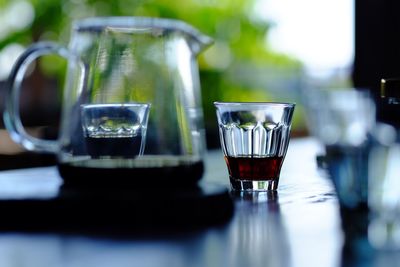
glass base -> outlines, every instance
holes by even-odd
[[[375,249],[384,250],[396,250],[396,251],[400,249],[400,224],[397,219],[387,220],[378,218],[374,218],[370,223],[368,230],[368,239],[370,243]]]
[[[270,191],[268,190],[276,191],[278,187],[278,183],[279,179],[269,180],[244,180],[236,179],[232,177],[230,177],[230,181],[231,187],[233,190],[240,191]]]

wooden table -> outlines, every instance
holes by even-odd
[[[89,235],[77,233],[6,231],[0,232],[0,266],[139,266],[283,266],[319,267],[354,266],[387,266],[400,257],[398,253],[380,253],[369,250],[361,253],[357,251],[343,252],[344,238],[337,199],[331,182],[316,165],[315,157],[320,148],[315,140],[310,138],[292,139],[282,172],[278,193],[232,194],[234,205],[234,215],[229,221],[221,225],[207,227],[193,232],[176,231],[158,236],[143,234],[139,236],[117,236]],[[0,172],[0,197],[4,199],[38,193],[52,197],[57,191],[61,182],[55,167],[48,167]],[[206,171],[204,182],[222,184],[228,187],[228,177],[221,151],[208,151],[206,158]]]

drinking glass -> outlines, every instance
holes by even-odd
[[[252,102],[215,102],[221,144],[228,170],[230,179],[230,183],[233,190],[277,190],[281,168],[289,145],[291,124],[295,104],[289,103],[278,103],[266,102],[262,103]]]
[[[352,209],[364,209],[367,207],[368,175],[368,166],[369,158],[372,146],[372,132],[375,127],[375,106],[370,96],[369,92],[363,89],[350,88],[348,89],[312,90],[308,91],[306,106],[309,112],[307,117],[309,120],[311,132],[321,141],[325,149],[325,161],[328,173],[335,187],[341,207]]]
[[[93,158],[134,158],[143,154],[145,145],[147,125],[150,104],[128,103],[130,104],[85,104],[81,106],[82,127],[85,138],[86,148],[89,155]]]
[[[377,145],[375,145],[370,156],[368,194],[368,204],[370,211],[370,220],[368,230],[368,238],[371,245],[376,249],[389,250],[400,250],[400,180],[397,178],[400,171],[400,166],[398,163],[400,159],[400,145],[398,133],[395,128],[389,125],[381,125],[375,135],[377,140]]]
[[[305,93],[305,107],[308,112],[307,116],[310,130],[320,142],[325,151],[321,166],[326,170],[328,178],[331,180],[337,195],[341,220],[341,225],[344,235],[343,251],[358,251],[363,249],[363,244],[366,244],[366,235],[368,228],[368,189],[369,171],[371,164],[370,160],[374,147],[378,144],[374,142],[373,133],[376,128],[375,105],[368,90],[360,88],[314,89],[309,88]]]

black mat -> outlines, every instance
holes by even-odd
[[[85,232],[117,234],[126,234],[130,233],[141,234],[159,232],[197,230],[226,223],[232,216],[234,208],[232,200],[226,187],[215,184],[200,183],[199,186],[175,189],[139,190],[141,191],[118,189],[107,190],[105,189],[93,191],[87,190],[83,191],[61,188],[56,196],[50,197],[37,197],[21,198],[15,197],[0,200],[0,211],[2,215],[0,222],[0,230],[38,231]]]

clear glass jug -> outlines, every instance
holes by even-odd
[[[192,184],[198,181],[203,173],[203,152],[205,145],[198,69],[196,56],[213,41],[184,22],[174,20],[136,17],[84,18],[74,23],[68,49],[54,43],[41,42],[34,44],[17,60],[9,79],[7,102],[4,117],[6,127],[14,140],[29,150],[56,153],[58,157],[58,168],[66,186],[90,186],[137,185],[156,186],[160,184],[175,185]],[[35,138],[26,133],[19,117],[19,105],[20,85],[28,65],[39,56],[53,53],[67,58],[68,63],[59,136],[57,140],[53,141]]]

